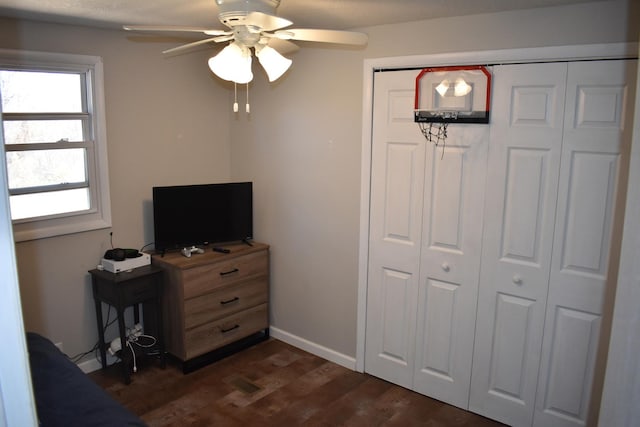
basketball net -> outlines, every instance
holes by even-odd
[[[447,135],[447,131],[448,123],[446,122],[441,123],[425,122],[418,122],[419,127],[421,132],[428,142],[434,143],[436,147],[442,142],[442,154],[441,159],[444,155],[445,147]]]

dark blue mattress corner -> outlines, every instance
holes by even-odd
[[[49,340],[35,333],[28,332],[26,336],[30,362],[33,388],[39,421],[42,427],[88,427],[97,426],[106,427],[145,426],[144,422],[110,396],[101,388],[89,378],[72,362]]]

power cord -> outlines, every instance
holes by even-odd
[[[135,345],[142,348],[150,348],[156,345],[157,341],[154,336],[142,334],[142,328],[140,324],[138,324],[132,329],[127,329],[126,345],[129,349],[131,351],[133,364],[133,372],[137,372],[137,363],[136,354],[134,346]],[[110,354],[117,357],[122,361],[124,360],[116,353],[123,350],[121,345],[120,338],[116,338],[111,343],[109,349]],[[142,342],[141,339],[145,340],[149,340],[149,343]]]
[[[97,341],[90,350],[83,352],[77,354],[73,356],[69,356],[65,354],[69,360],[76,364],[91,353],[95,353],[95,359],[101,363],[102,362],[99,356],[99,341]],[[109,304],[106,317],[105,324],[103,327],[103,333],[106,332],[107,328],[116,322],[117,317],[110,321],[110,319],[112,308]]]
[[[132,345],[130,340],[128,340],[127,343],[127,345],[131,351],[133,359],[133,371],[134,373],[137,372],[136,357],[135,352]]]
[[[150,335],[138,334],[140,335],[131,335],[128,340],[128,345],[132,353],[133,357],[133,372],[137,372],[136,358],[134,349],[132,343],[142,348],[150,348],[154,346],[157,342],[156,338]],[[139,339],[143,338],[151,340],[151,344],[142,344]]]
[[[154,242],[150,242],[152,243],[148,243],[143,246],[142,247],[139,251],[139,252],[143,252],[145,248],[146,248],[150,246],[154,245]]]

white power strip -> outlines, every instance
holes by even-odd
[[[131,341],[142,335],[142,327],[140,323],[138,323],[132,328],[127,328],[126,333],[127,340]],[[119,337],[111,341],[108,351],[113,356],[122,349],[122,344]]]

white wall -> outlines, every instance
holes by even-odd
[[[293,67],[282,80],[269,87],[259,75],[251,89],[252,111],[250,118],[241,113],[232,123],[232,173],[235,179],[253,179],[256,183],[256,229],[258,238],[272,245],[272,325],[277,333],[293,342],[316,348],[321,355],[328,349],[346,365],[352,365],[356,352],[356,318],[358,273],[360,157],[362,114],[362,78],[363,59],[449,52],[636,41],[639,21],[637,8],[631,12],[625,2],[605,1],[562,7],[462,17],[365,28],[371,39],[365,50],[334,48],[308,44],[295,54]]]
[[[637,96],[635,105],[636,117],[634,124],[633,141],[630,162],[629,182],[637,184],[629,186],[625,215],[624,234],[615,306],[607,368],[600,412],[600,425],[623,426],[631,427],[637,424],[640,414],[640,408],[637,403],[640,399],[640,359],[638,355],[640,348],[640,269],[640,222],[640,189],[637,185],[640,180],[640,96]],[[640,84],[640,69],[636,83]]]
[[[109,232],[113,231],[114,246],[139,248],[153,240],[151,201],[151,186],[226,181],[230,177],[229,112],[225,102],[229,95],[228,87],[220,83],[206,67],[207,52],[194,52],[188,55],[164,57],[160,51],[177,44],[144,41],[142,37],[123,32],[13,20],[0,18],[0,48],[84,54],[102,56],[104,63],[107,133],[113,228],[21,243],[16,244],[16,250],[25,328],[41,333],[57,343],[61,342],[67,354],[72,355],[89,350],[98,339],[88,270],[95,267],[105,250],[110,247]]]

